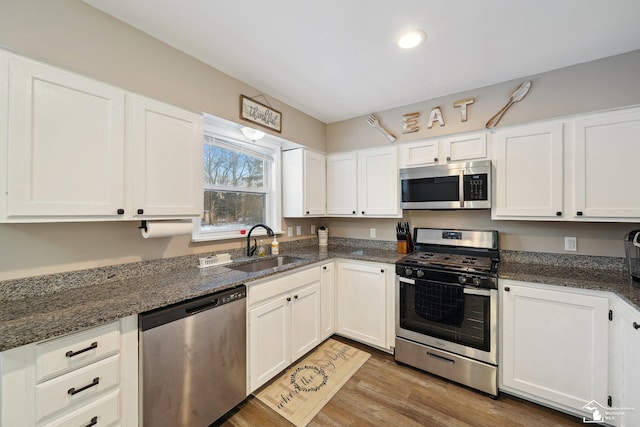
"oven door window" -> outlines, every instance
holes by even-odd
[[[455,202],[460,200],[460,196],[459,175],[452,176],[423,178],[403,179],[401,183],[402,187],[402,202]]]
[[[416,299],[416,285],[408,283],[400,282],[399,326],[403,329],[452,342],[485,351],[490,351],[490,297],[482,295],[464,294],[463,309],[461,322],[453,322],[446,318],[430,321],[438,316],[428,316],[424,311],[424,296],[420,295]],[[441,286],[457,286],[426,280],[416,280],[419,286],[427,286],[431,283]],[[436,310],[439,302],[431,301],[431,305],[436,305]]]

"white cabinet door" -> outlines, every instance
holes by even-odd
[[[637,163],[640,158],[640,109],[634,109],[575,119],[574,197],[575,211],[571,213],[573,218],[595,219],[599,218],[637,220],[640,216],[640,199],[629,192],[640,180],[640,168]]]
[[[125,97],[124,91],[81,76],[12,56],[9,61],[8,146],[7,217],[12,218],[41,216],[46,217],[79,217],[116,216],[119,209],[124,209],[124,146],[125,136],[124,119]]]
[[[326,160],[323,154],[305,150],[305,158],[304,162],[305,168],[304,181],[305,215],[324,215],[326,212]]]
[[[590,416],[582,407],[593,400],[606,405],[608,393],[608,318],[609,302],[607,298],[564,291],[557,287],[528,285],[521,282],[504,280],[500,282],[502,335],[502,360],[499,366],[501,373],[501,388],[540,402]]]
[[[431,165],[439,164],[439,140],[435,139],[401,144],[398,149],[399,153],[399,163],[400,167],[409,167]]]
[[[283,152],[283,217],[323,216],[326,212],[326,166],[325,155],[305,149],[296,149]]]
[[[131,120],[130,139],[133,155],[132,168],[134,201],[132,207],[134,216],[185,217],[199,217],[202,213],[203,205],[202,181],[203,159],[203,119],[201,115],[150,99],[138,96],[129,96],[129,112]]]
[[[327,215],[353,216],[357,215],[358,203],[357,194],[358,179],[357,168],[357,152],[349,152],[347,153],[332,154],[327,156]]]
[[[250,374],[249,383],[251,392],[255,390],[289,365],[291,360],[291,321],[290,302],[284,295],[249,310],[249,353],[250,357],[249,364]]]
[[[338,280],[337,291],[337,333],[364,343],[384,348],[387,348],[387,314],[386,269],[384,265],[372,263],[362,263],[339,261],[337,265],[337,276]]]
[[[321,266],[321,276],[320,280],[321,284],[321,297],[322,339],[325,339],[332,335],[335,331],[335,287],[336,283],[335,274],[334,262],[330,262]]]
[[[441,149],[444,159],[440,159],[441,161],[452,162],[477,159],[487,159],[487,142],[486,133],[481,134],[474,134],[464,135],[443,139],[440,141]]]
[[[364,216],[373,216],[392,217],[400,215],[399,200],[399,183],[396,146],[390,146],[358,152],[359,178],[358,182],[359,196],[359,213]]]
[[[296,360],[321,343],[321,289],[319,281],[312,284],[296,290],[292,294],[291,316],[292,328],[292,361]]]
[[[618,427],[629,427],[640,426],[640,363],[638,358],[640,354],[640,312],[623,302],[619,301],[615,315],[618,319],[618,338],[617,349],[621,359],[618,363],[618,368],[620,372],[620,379],[619,402],[614,395],[613,407],[626,408],[623,415],[619,417]]]
[[[563,161],[563,122],[552,122],[497,131],[494,136],[493,162],[496,172],[493,219],[505,219],[509,217],[520,219],[562,218],[564,198]]]

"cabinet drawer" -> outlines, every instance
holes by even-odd
[[[114,322],[103,326],[61,338],[38,344],[36,348],[36,381],[40,382],[73,369],[84,366],[108,355],[119,351],[119,322]]]
[[[114,392],[73,412],[48,423],[43,424],[42,427],[81,426],[87,426],[104,427],[109,426],[118,421],[120,412],[119,403],[119,391]]]
[[[250,306],[263,301],[277,295],[291,291],[296,288],[320,280],[320,267],[314,267],[303,271],[294,273],[277,279],[249,286],[248,297],[248,303]]]
[[[90,401],[90,399],[97,396],[104,391],[119,385],[119,354],[45,382],[36,386],[36,416],[38,420],[57,411],[76,404],[82,404]]]

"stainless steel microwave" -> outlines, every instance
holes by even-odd
[[[424,209],[428,210],[443,209],[489,209],[491,205],[491,160],[476,161],[400,169],[401,193],[401,209]]]

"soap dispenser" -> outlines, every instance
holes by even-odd
[[[273,240],[271,244],[271,254],[274,255],[278,255],[279,253],[279,243],[276,239],[275,233],[274,236]]]

